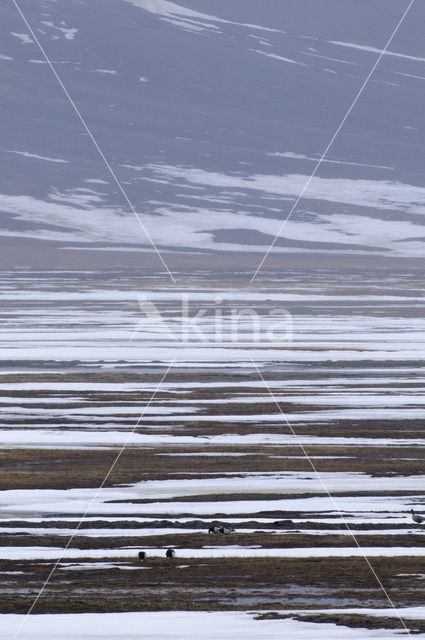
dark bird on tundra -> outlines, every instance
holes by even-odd
[[[175,557],[175,550],[174,550],[170,548],[166,552],[166,554],[165,554],[168,559],[171,559]]]
[[[412,519],[415,523],[420,524],[424,522],[425,518],[421,516],[415,514],[414,510],[412,508],[411,511],[411,515]]]
[[[215,534],[220,532],[221,528],[221,527],[216,525],[213,525],[208,529],[208,533],[212,533]]]
[[[142,551],[141,550],[138,554],[138,557],[141,563],[143,563],[145,560],[147,556],[146,552]]]

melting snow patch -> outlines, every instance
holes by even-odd
[[[260,54],[264,56],[276,59],[287,63],[291,63],[303,66],[309,66],[304,63],[295,61],[295,60],[277,55],[277,54],[270,53],[259,50],[250,49],[252,52]]]
[[[96,73],[113,75],[117,75],[117,71],[116,70],[102,69],[92,69],[94,70],[90,70],[90,72]]]
[[[202,13],[182,6],[168,0],[124,0],[151,13],[160,16],[160,19],[188,31],[195,32],[209,31],[215,33],[222,33],[214,23],[228,24],[251,28],[269,32],[286,33],[278,29],[252,24],[242,23],[224,19],[211,15]]]
[[[26,44],[33,43],[33,41],[29,36],[28,34],[23,33],[19,33],[11,32],[11,35],[19,39],[19,41],[20,39],[22,44]]]
[[[329,41],[330,44],[351,48],[380,55],[382,52],[380,49],[373,47],[349,42],[337,41]],[[407,59],[416,61],[425,62],[425,58],[413,56],[397,52],[393,52],[388,50],[384,51],[384,55],[392,56]]]
[[[24,151],[11,150],[5,149],[0,149],[6,153],[11,153],[23,156],[27,158],[37,159],[40,160],[57,163],[69,163],[69,161],[64,159],[48,157],[49,156],[43,156],[36,154]]]
[[[71,28],[67,27],[65,22],[62,20],[60,24],[63,26],[56,26],[53,22],[47,21],[42,21],[41,23],[51,28],[61,32],[66,40],[73,40],[78,30],[75,28]],[[57,39],[57,36],[52,36],[52,39]]]

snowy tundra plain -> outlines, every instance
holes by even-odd
[[[6,629],[22,624],[22,637],[39,638],[60,615],[70,622],[61,637],[131,637],[131,625],[140,625],[140,637],[189,637],[210,619],[244,637],[272,638],[287,631],[293,637],[387,637],[405,631],[397,610],[421,606],[422,581],[425,574],[424,528],[411,520],[410,509],[423,512],[423,361],[425,328],[420,312],[424,293],[418,280],[400,290],[392,282],[383,288],[372,279],[346,283],[326,276],[313,290],[308,283],[287,283],[282,296],[273,278],[252,294],[233,286],[223,291],[209,281],[211,307],[199,323],[208,342],[192,336],[189,346],[144,323],[139,303],[139,276],[128,272],[112,275],[107,288],[73,275],[59,274],[67,282],[64,293],[54,279],[22,273],[17,294],[9,288],[4,295],[4,313],[12,320],[1,327],[0,338],[8,357],[1,378],[2,490],[0,494],[0,565]],[[289,340],[248,345],[249,327],[245,318],[243,346],[228,341],[229,325],[216,354],[211,310],[219,293],[229,309],[250,305],[266,324],[270,307],[289,310],[294,326]],[[182,294],[151,278],[142,291],[178,327]],[[23,617],[52,569],[52,574],[28,620]],[[194,313],[209,301],[205,293],[193,294]],[[233,527],[232,534],[207,533],[212,525]],[[124,445],[118,463],[100,491],[99,486]],[[257,614],[273,612],[291,617],[257,620]],[[422,631],[421,614],[405,627]],[[323,618],[310,619],[296,611],[306,608]],[[173,561],[166,561],[165,552],[171,546],[177,553]],[[378,613],[394,603],[393,617]],[[161,378],[173,356],[176,360],[161,384]],[[136,554],[142,549],[148,557],[141,565]],[[204,620],[194,608],[210,612]],[[116,281],[127,282],[121,292]]]

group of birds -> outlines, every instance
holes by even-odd
[[[212,526],[208,529],[208,533],[212,533],[214,534],[218,533],[225,534],[231,534],[235,530],[229,525],[225,526],[221,525],[210,525]],[[165,554],[166,558],[170,560],[175,557],[176,553],[174,549],[168,548]],[[142,563],[146,560],[148,554],[144,551],[140,551],[138,554],[139,561]]]
[[[170,548],[167,550],[165,555],[167,559],[171,559],[175,557],[175,550]],[[147,556],[147,553],[141,550],[138,554],[139,561],[142,563],[146,560]]]
[[[214,534],[218,533],[225,534],[230,534],[235,531],[234,530],[230,525],[226,526],[217,525],[213,525],[208,529],[208,533],[212,533]]]
[[[211,533],[215,534],[219,533],[224,534],[231,534],[234,530],[231,526],[213,525],[208,529],[208,533]],[[411,509],[411,516],[413,521],[417,524],[421,524],[425,521],[425,517],[415,514],[415,510]],[[176,553],[174,549],[168,548],[165,554],[166,558],[170,560],[175,557]],[[139,561],[142,563],[147,559],[147,553],[141,550],[138,554]]]

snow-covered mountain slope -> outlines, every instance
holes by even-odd
[[[156,245],[161,249],[264,252],[272,241],[407,6],[407,0],[211,0],[42,0],[19,0],[22,11]],[[424,145],[425,47],[421,26],[425,19],[425,5],[415,2],[280,237],[273,251],[361,252],[373,255],[420,256],[424,245],[425,182],[422,169]],[[0,205],[0,231],[3,244],[14,238],[51,241],[59,245],[138,249],[150,244],[12,1],[0,6],[1,26],[0,71],[3,90]]]

